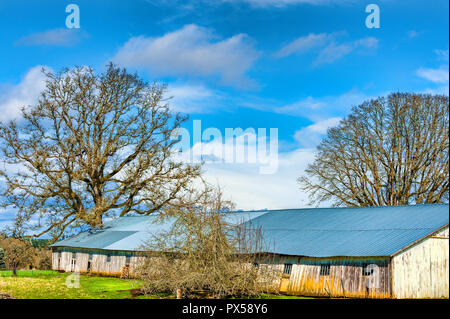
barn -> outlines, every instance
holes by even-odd
[[[310,296],[366,298],[449,298],[449,204],[444,204],[395,206],[273,210],[229,213],[225,218],[229,223],[238,225],[248,223],[262,227],[265,241],[269,243],[270,265],[283,273],[275,284],[281,293]],[[148,236],[170,228],[172,222],[157,223],[157,216],[131,216],[116,219],[105,224],[104,229],[88,231],[53,244],[53,268],[57,270],[102,273],[118,276],[125,265],[132,272],[139,259],[138,251]],[[266,260],[255,261],[256,266],[264,264]]]
[[[173,220],[166,219],[162,222],[157,214],[152,214],[148,216],[125,216],[104,223],[103,229],[93,229],[63,240],[51,245],[52,249],[52,269],[69,272],[88,272],[116,276],[120,276],[123,268],[126,267],[132,274],[141,257],[139,253],[146,241],[159,234],[170,230]],[[230,213],[225,216],[225,221],[232,225],[239,225],[266,213],[262,212],[248,212]]]

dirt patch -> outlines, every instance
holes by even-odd
[[[1,292],[0,293],[0,299],[16,299],[8,294]]]
[[[142,289],[138,288],[136,289],[131,289],[130,292],[132,296],[132,298],[135,298],[139,296],[144,295],[144,291],[143,293]]]

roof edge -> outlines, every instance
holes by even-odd
[[[417,244],[421,242],[427,238],[435,233],[436,233],[449,226],[449,223],[446,224],[436,229],[424,236],[411,243],[404,247],[391,254],[390,257],[394,257],[404,251]]]

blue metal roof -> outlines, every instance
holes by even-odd
[[[174,218],[167,218],[161,219],[158,214],[154,214],[147,216],[126,216],[117,218],[104,223],[103,229],[96,229],[90,230],[60,241],[50,246],[53,247],[63,247],[84,248],[110,250],[120,250],[131,251],[140,250],[143,245],[154,236],[166,232],[170,230],[175,220]],[[249,220],[267,213],[266,211],[257,211],[253,212],[236,212],[225,214],[224,219],[227,223],[237,225],[244,223]]]
[[[449,204],[434,204],[429,205],[335,208],[321,208],[257,211],[229,213],[224,217],[227,222],[238,225],[247,222],[253,226],[260,225],[269,251],[278,254],[318,257],[345,256],[389,256],[442,227],[448,224],[449,216]],[[148,216],[137,216],[121,217],[106,223],[104,229],[88,231],[56,243],[52,247],[67,247],[90,248],[110,250],[139,250],[144,242],[160,232],[168,231],[173,223],[174,219],[165,219],[161,222],[156,214]]]
[[[448,224],[449,218],[449,204],[431,204],[425,205],[366,207],[333,208],[296,209],[271,211],[250,221],[251,225],[260,225],[269,251],[280,254],[317,257],[346,256],[390,256],[427,235]]]

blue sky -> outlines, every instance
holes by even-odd
[[[222,131],[226,128],[278,128],[279,165],[276,174],[260,175],[257,168],[249,164],[210,164],[205,167],[207,177],[223,186],[226,193],[243,209],[301,207],[307,205],[307,196],[298,190],[296,179],[313,158],[314,149],[327,127],[334,125],[355,105],[369,98],[395,91],[423,92],[448,94],[449,3],[445,0],[422,1],[298,0],[214,0],[180,1],[176,0],[84,1],[0,1],[0,120],[5,121],[18,116],[18,107],[32,104],[43,85],[39,69],[43,66],[56,70],[77,65],[88,65],[101,72],[109,60],[137,72],[146,79],[168,82],[173,105],[176,110],[190,114],[190,121],[184,126],[191,131],[193,120],[202,120],[202,127],[215,127]],[[80,29],[67,29],[65,7],[71,3],[78,4],[80,11]],[[372,2],[380,7],[380,28],[367,29],[365,8]]]

